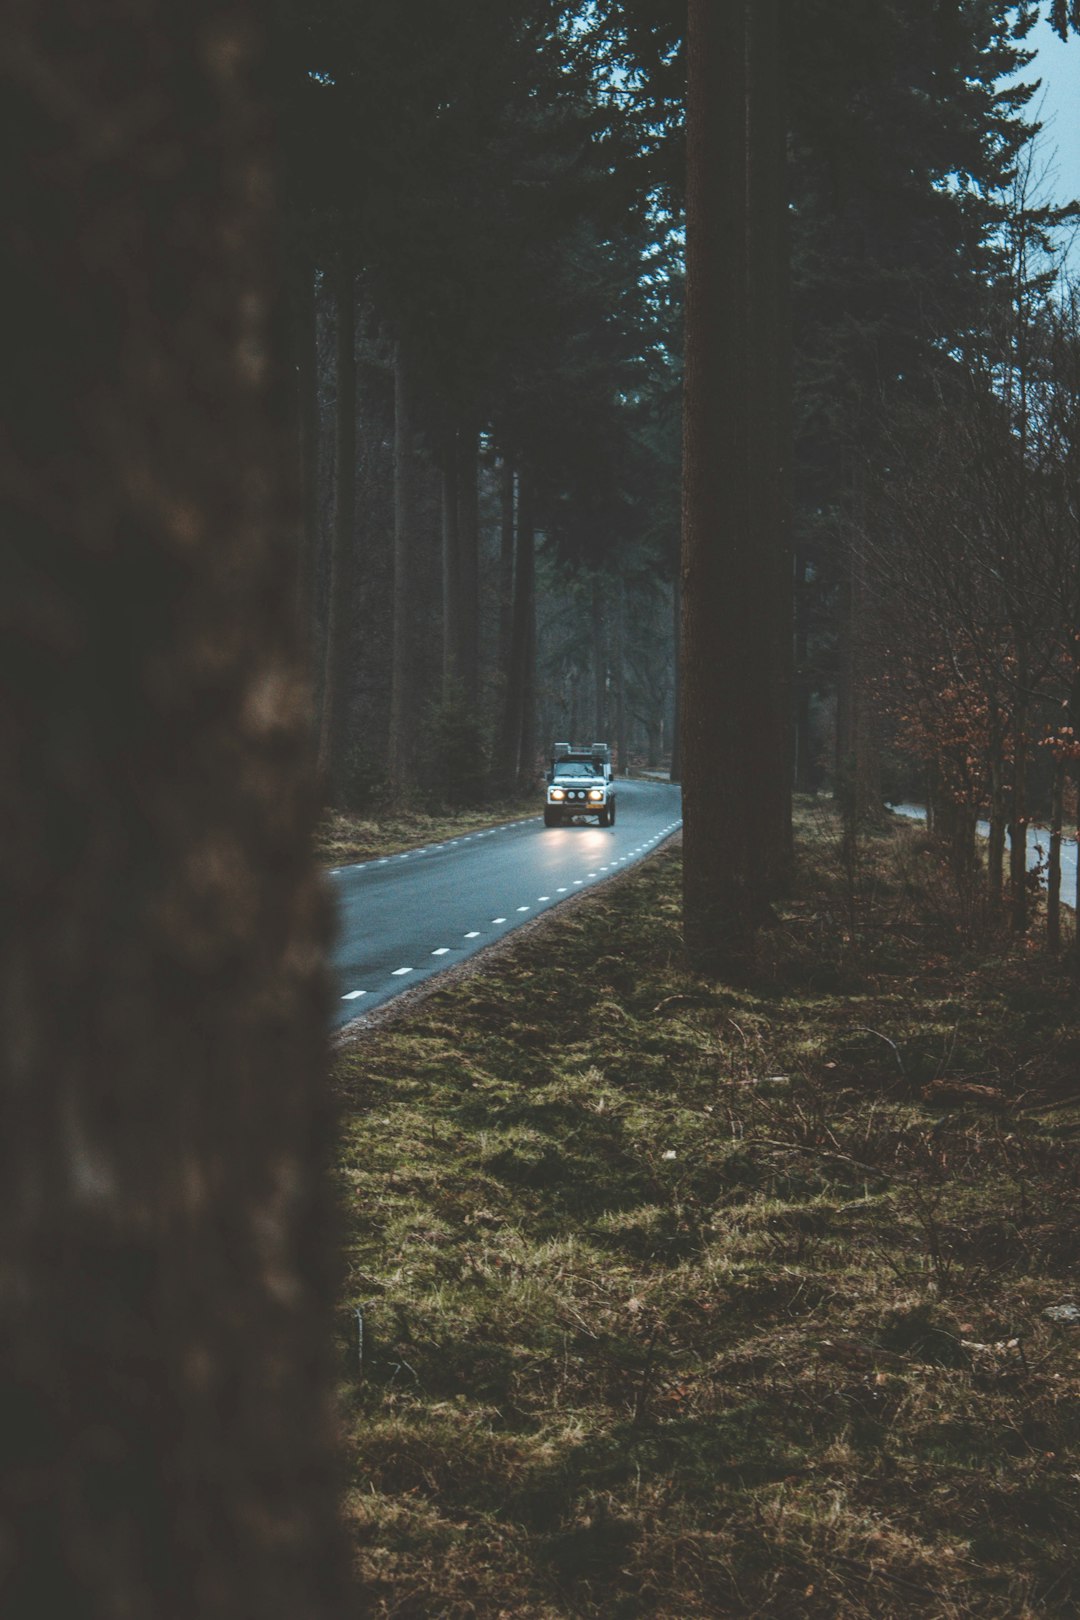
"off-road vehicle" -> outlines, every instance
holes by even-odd
[[[609,744],[595,742],[591,747],[575,746],[563,742],[554,744],[552,762],[547,778],[543,823],[549,827],[563,824],[579,816],[596,816],[600,826],[613,826],[616,814],[616,799]]]

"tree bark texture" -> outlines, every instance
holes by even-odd
[[[625,581],[620,574],[616,587],[613,657],[615,684],[615,753],[619,774],[625,774],[628,766],[627,719],[625,695],[625,638],[626,594]]]
[[[462,676],[462,640],[461,545],[459,490],[459,458],[456,432],[450,431],[443,449],[441,472],[442,482],[442,576],[443,644],[442,691],[444,703],[451,702]]]
[[[499,616],[497,668],[505,684],[509,663],[513,615],[513,587],[515,528],[515,475],[512,462],[506,457],[500,463],[499,491],[500,497],[500,537],[498,583]]]
[[[337,315],[336,378],[335,496],[333,541],[331,550],[318,757],[320,781],[333,793],[335,772],[340,772],[347,739],[352,615],[356,504],[356,357],[355,278],[351,252],[342,247],[335,270]]]
[[[1013,716],[1014,741],[1008,830],[1009,844],[1009,879],[1011,926],[1016,934],[1026,933],[1029,917],[1029,896],[1027,878],[1027,832],[1029,818],[1027,808],[1027,764],[1028,704],[1023,694],[1026,689],[1026,670],[1022,667],[1018,674],[1021,695],[1017,699]]]
[[[692,962],[708,973],[741,975],[751,966],[756,932],[767,911],[766,895],[777,860],[777,760],[785,745],[778,733],[776,657],[780,638],[777,583],[787,545],[777,526],[775,497],[763,492],[782,474],[777,462],[779,429],[771,414],[781,367],[760,345],[779,345],[773,277],[758,288],[776,233],[765,221],[782,200],[774,195],[776,163],[756,161],[752,146],[772,138],[768,127],[780,114],[776,88],[762,83],[776,69],[763,42],[775,36],[776,23],[749,14],[773,9],[778,0],[690,0],[688,16],[688,157],[686,342],[683,487],[681,759],[684,824],[684,934]],[[766,387],[754,382],[753,369],[765,365],[775,374]],[[765,96],[769,115],[754,113],[754,97]]]
[[[521,576],[524,625],[522,671],[521,733],[518,774],[518,785],[527,791],[535,785],[538,759],[537,714],[537,619],[535,554],[536,538],[536,524],[533,486],[527,478],[523,483],[519,521],[515,574]]]
[[[510,653],[504,704],[497,751],[497,775],[506,789],[519,785],[528,768],[529,734],[535,755],[535,720],[528,716],[535,707],[535,555],[534,523],[530,482],[526,474],[520,474],[518,481],[518,506],[516,528],[513,613]]]
[[[746,317],[751,330],[748,378],[748,464],[751,546],[768,580],[763,581],[761,606],[768,636],[768,659],[761,688],[760,739],[763,755],[761,858],[767,892],[774,897],[790,889],[794,866],[792,819],[794,636],[794,579],[791,537],[792,359],[785,54],[780,0],[751,0],[746,9],[747,52]]]
[[[5,434],[0,449],[0,722],[8,767],[0,784],[0,981],[6,1126],[0,1136],[0,1395],[6,1458],[0,1488],[0,1608],[6,1616],[99,1620],[331,1619],[348,1612],[337,1518],[328,1322],[336,1270],[325,1174],[332,1125],[324,1072],[326,903],[311,863],[307,688],[297,638],[295,441],[278,286],[257,6],[242,0],[57,1],[8,13],[0,62],[5,116],[19,133],[1,155],[7,216],[0,265],[19,322],[0,373]]]
[[[460,626],[459,657],[460,673],[467,702],[474,707],[479,697],[479,499],[478,432],[474,426],[467,426],[458,435],[458,503],[460,556]]]
[[[796,563],[794,708],[795,722],[795,735],[793,748],[795,785],[799,792],[814,793],[817,786],[817,766],[812,753],[811,720],[811,686],[808,666],[809,656],[808,600],[809,588],[808,574],[810,561],[801,552]]]
[[[592,661],[594,689],[593,737],[589,741],[605,741],[608,724],[607,707],[607,680],[608,670],[603,593],[599,575],[594,575],[591,584],[590,612],[591,619]]]
[[[399,342],[395,351],[394,547],[393,590],[393,637],[388,755],[388,775],[392,793],[399,796],[407,792],[413,779],[415,704],[413,652],[414,605],[412,600],[417,518],[417,474],[413,422],[412,382],[408,360]]]

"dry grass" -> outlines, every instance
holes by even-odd
[[[855,896],[832,862],[832,830],[811,818],[804,827],[804,888],[771,936],[757,985],[737,992],[688,975],[678,933],[678,853],[670,852],[558,916],[495,964],[352,1049],[339,1068],[345,1112],[339,1177],[347,1230],[341,1354],[352,1480],[347,1502],[367,1611],[378,1616],[546,1620],[556,1617],[973,1617],[1075,1616],[1080,1606],[1075,1548],[1080,1521],[1080,1326],[1047,1318],[1046,1308],[1076,1297],[1080,1045],[1069,986],[1052,965],[1025,952],[980,960],[949,921],[926,844],[910,831],[868,846]],[[364,1359],[358,1367],[354,1309],[364,1311]]]

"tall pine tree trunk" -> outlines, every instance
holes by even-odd
[[[512,632],[515,526],[515,476],[512,462],[505,456],[500,464],[499,488],[500,506],[500,538],[498,576],[498,602],[499,608],[497,666],[505,687],[508,672]]]
[[[347,734],[348,700],[350,679],[349,654],[351,641],[356,499],[356,434],[355,279],[351,252],[344,246],[339,253],[335,276],[337,319],[336,367],[335,506],[330,571],[318,754],[319,777],[332,794],[336,788],[335,777],[340,773]]]
[[[600,576],[594,575],[591,586],[590,609],[594,697],[593,734],[592,740],[606,741],[607,720],[606,688],[608,667],[605,640],[605,625],[603,596]]]
[[[521,501],[518,528],[515,574],[521,578],[524,622],[521,721],[518,778],[519,787],[530,789],[535,783],[538,750],[537,727],[537,634],[535,568],[535,512],[533,482],[527,477],[522,480]]]
[[[461,678],[462,619],[460,510],[459,505],[459,463],[456,431],[450,430],[443,448],[441,472],[442,488],[442,572],[443,594],[443,702],[450,702]]]
[[[811,724],[811,691],[808,665],[809,643],[808,622],[808,559],[800,552],[796,567],[794,680],[795,739],[793,748],[795,785],[799,792],[812,794],[816,789],[817,773],[812,751]]]
[[[772,350],[783,340],[774,315],[775,295],[767,270],[774,245],[775,163],[756,158],[757,147],[772,140],[780,110],[768,40],[775,38],[774,0],[690,0],[688,16],[688,138],[687,267],[682,590],[683,606],[682,770],[684,817],[684,933],[691,960],[703,971],[738,976],[752,964],[756,933],[767,911],[766,893],[777,869],[777,762],[785,746],[778,732],[777,680],[779,548],[787,544],[776,523],[775,501],[762,492],[783,473],[777,463],[779,428],[770,415],[782,368]],[[752,372],[764,365],[772,378],[766,389],[756,386]]]
[[[761,850],[765,884],[770,896],[787,892],[793,877],[794,859],[792,825],[794,601],[791,517],[792,376],[791,368],[790,250],[788,218],[785,59],[780,0],[751,0],[747,7],[747,86],[749,159],[747,213],[747,302],[752,331],[748,379],[750,528],[766,577],[759,588],[762,630],[767,639],[768,657],[757,725],[763,772]]]
[[[335,1620],[347,1611],[333,1459],[329,1322],[335,1267],[327,1176],[331,1113],[324,1078],[327,993],[321,962],[328,918],[308,849],[312,824],[306,683],[296,636],[296,429],[282,405],[288,397],[263,103],[260,7],[243,0],[76,0],[9,15],[0,69],[5,111],[20,140],[0,155],[7,217],[0,266],[19,324],[0,369],[5,438],[0,453],[0,629],[5,676],[0,711],[8,767],[0,785],[0,984],[5,1128],[0,1135],[0,1394],[7,1454],[0,1484],[0,1592],[10,1617]]]
[[[518,481],[518,507],[516,529],[513,612],[510,653],[504,702],[496,753],[496,774],[505,791],[521,785],[531,744],[535,756],[535,674],[535,541],[530,479],[522,473]]]
[[[395,394],[393,613],[390,716],[388,740],[388,776],[392,795],[399,797],[407,793],[413,781],[415,694],[414,690],[413,635],[414,604],[412,600],[417,518],[417,475],[413,423],[412,383],[408,359],[400,342],[396,345],[394,366]]]
[[[460,432],[458,438],[458,479],[461,611],[460,616],[459,666],[467,702],[474,707],[479,696],[479,545],[478,432],[471,424]]]
[[[622,774],[626,773],[628,766],[627,712],[625,698],[625,637],[626,591],[624,578],[619,576],[616,588],[613,658],[615,685],[615,751],[618,771]]]
[[[1014,932],[1021,934],[1027,930],[1029,911],[1029,899],[1027,879],[1027,735],[1028,705],[1026,697],[1026,673],[1022,666],[1018,671],[1018,684],[1023,681],[1013,711],[1014,740],[1008,833],[1009,839],[1009,875],[1011,926]]]

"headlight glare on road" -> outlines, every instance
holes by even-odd
[[[588,793],[589,800],[594,802],[603,800],[603,791],[598,789],[593,789]]]

